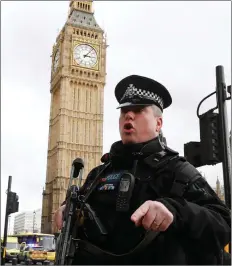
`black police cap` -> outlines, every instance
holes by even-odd
[[[163,85],[156,81],[152,79],[145,77],[137,75],[131,75],[121,80],[116,86],[115,90],[115,94],[116,98],[120,105],[116,109],[128,106],[132,106],[143,105],[141,106],[155,105],[159,107],[162,111],[166,108],[171,105],[172,101],[171,95],[168,91]]]

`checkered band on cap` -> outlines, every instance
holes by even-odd
[[[163,110],[163,101],[161,97],[155,93],[150,91],[136,88],[133,84],[130,84],[124,94],[120,101],[122,101],[126,99],[131,99],[135,97],[138,97],[142,99],[146,99],[151,100],[159,104]]]

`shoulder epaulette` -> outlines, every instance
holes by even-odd
[[[101,162],[104,163],[108,163],[110,160],[110,153],[105,153],[101,158]]]
[[[170,154],[177,155],[178,155],[180,154],[176,151],[166,146],[165,147],[165,151]]]

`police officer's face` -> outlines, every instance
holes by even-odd
[[[121,138],[123,143],[139,143],[147,141],[152,139],[158,135],[160,130],[162,126],[162,117],[156,117],[151,106],[133,106],[121,108],[121,112],[119,120],[119,127]]]

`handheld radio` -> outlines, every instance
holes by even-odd
[[[135,178],[131,173],[127,172],[125,173],[123,173],[122,177],[121,177],[119,186],[118,195],[116,202],[116,211],[121,212],[126,212],[128,211],[130,206],[130,202],[132,194],[134,187],[135,182]]]

